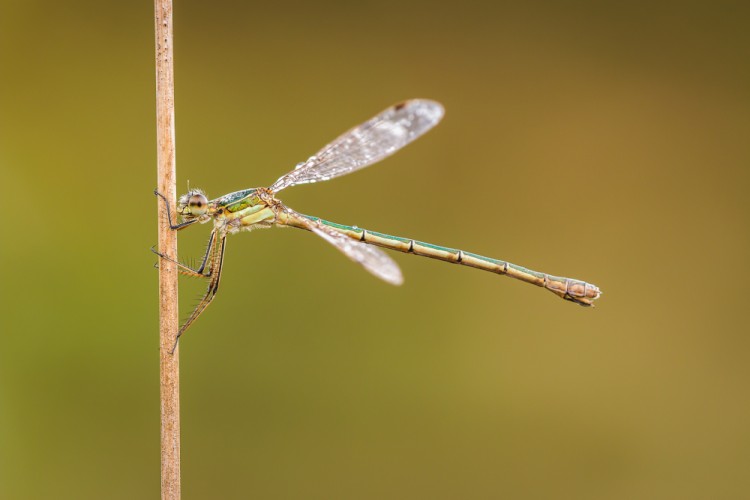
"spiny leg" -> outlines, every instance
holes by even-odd
[[[206,264],[214,242],[216,231],[212,231],[210,235],[209,241],[200,267],[198,268],[197,272],[201,274],[203,273]]]
[[[207,248],[200,266],[197,270],[190,267],[174,259],[173,259],[158,251],[153,246],[150,250],[161,258],[173,263],[178,266],[178,271],[181,274],[192,277],[198,277],[209,278],[211,273],[205,274],[203,272],[212,249],[215,237],[215,231],[212,231],[208,243]]]
[[[202,313],[209,305],[217,293],[222,269],[225,249],[226,235],[222,235],[218,244],[214,245],[210,262],[209,273],[210,281],[206,293],[202,298],[186,321],[179,330],[173,347],[171,353],[174,353],[181,336]]]
[[[168,201],[164,195],[155,189],[154,194],[161,198],[164,201],[167,211],[168,220],[170,229],[178,231],[193,224],[199,220],[196,219],[189,220],[178,224],[173,224],[172,219],[170,205]]]
[[[175,260],[156,250],[152,246],[151,251],[158,255],[158,256],[175,264],[178,266],[178,272],[181,274],[193,277],[197,277],[201,276],[206,277],[202,273],[202,267],[201,271],[197,271]],[[167,215],[170,229],[178,231],[191,225],[197,221],[197,219],[190,220],[179,224],[174,224],[172,220],[170,205],[164,195],[155,189],[154,194],[161,198],[164,202],[167,210]]]

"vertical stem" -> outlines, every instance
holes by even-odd
[[[178,294],[176,265],[162,259],[159,266],[160,355],[161,437],[161,498],[171,500],[180,499],[180,431],[179,408],[179,347],[170,355],[178,330]],[[158,159],[158,190],[165,195],[174,211],[175,189],[174,73],[173,60],[173,41],[172,0],[155,0],[156,82],[157,137]],[[169,229],[166,213],[166,205],[157,198],[159,214],[159,251],[176,260],[177,241],[176,232]]]

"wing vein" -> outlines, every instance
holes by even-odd
[[[270,188],[274,193],[295,185],[325,181],[354,172],[373,164],[396,152],[429,130],[440,121],[444,113],[443,107],[438,102],[422,99],[413,99],[391,107],[369,120],[343,134],[295,169],[280,178]]]

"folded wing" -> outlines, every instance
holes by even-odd
[[[395,261],[379,249],[351,238],[317,221],[313,221],[285,207],[287,216],[294,219],[297,224],[305,227],[328,242],[352,260],[359,264],[372,274],[390,284],[399,285],[403,284],[403,276],[399,267]]]

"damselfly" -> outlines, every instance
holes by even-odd
[[[443,106],[431,100],[415,99],[392,106],[373,118],[345,133],[270,186],[241,190],[209,201],[202,191],[195,189],[180,197],[176,208],[183,221],[175,225],[166,199],[160,192],[154,192],[166,202],[171,230],[181,230],[197,222],[202,223],[213,221],[213,227],[201,265],[196,269],[173,260],[181,274],[208,279],[207,291],[180,329],[174,344],[208,306],[217,293],[226,246],[226,235],[240,231],[277,226],[289,226],[312,231],[377,277],[393,285],[402,285],[403,279],[399,266],[376,246],[450,262],[509,276],[547,289],[562,298],[589,307],[601,294],[597,286],[581,281],[537,272],[506,262],[455,249],[430,244],[407,238],[392,236],[352,226],[342,225],[298,213],[284,205],[275,195],[282,190],[295,185],[324,181],[345,175],[373,164],[394,153],[428,131],[440,121],[444,113]],[[170,260],[167,256],[155,251],[162,258]]]

